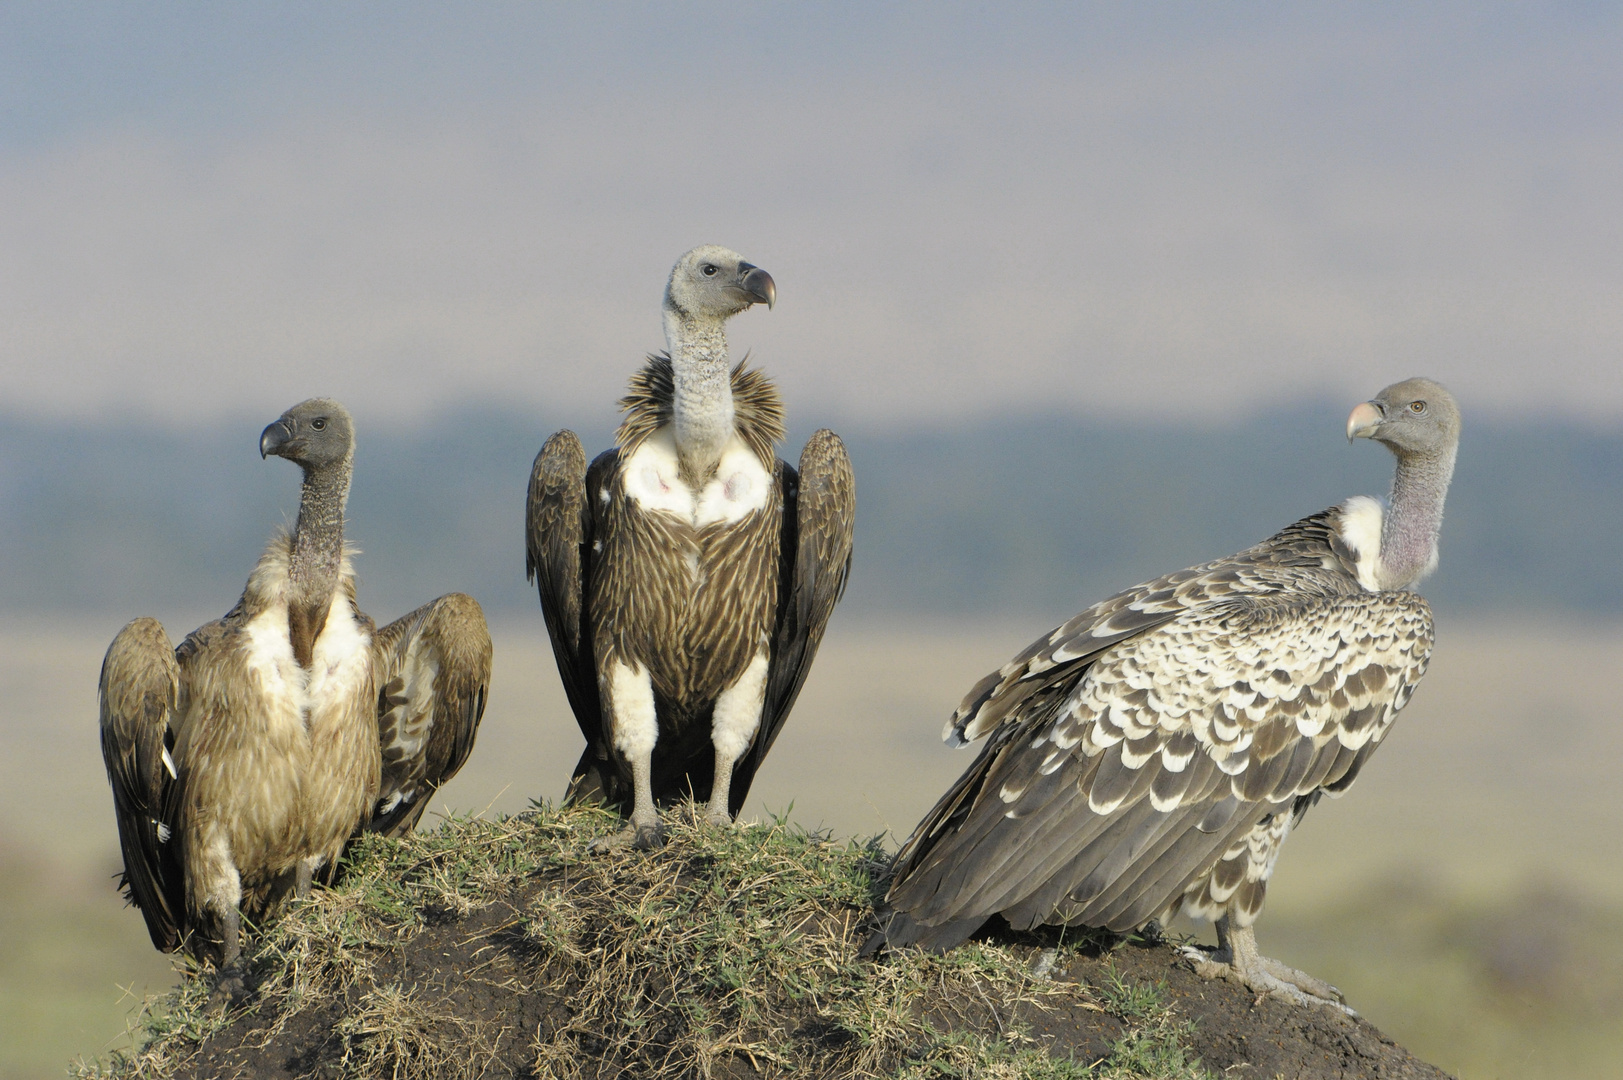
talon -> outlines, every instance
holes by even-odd
[[[1249,927],[1230,927],[1225,919],[1218,922],[1219,948],[1210,953],[1192,946],[1184,946],[1181,951],[1192,962],[1196,974],[1207,979],[1225,978],[1243,985],[1257,995],[1253,1003],[1253,1008],[1270,996],[1299,1005],[1323,1005],[1356,1017],[1356,1013],[1345,1004],[1339,990],[1327,983],[1258,953],[1253,932]]]
[[[637,831],[634,826],[627,826],[617,832],[599,837],[590,844],[588,849],[589,853],[596,855],[602,855],[626,849],[632,845],[637,835]]]
[[[634,849],[640,851],[651,851],[663,846],[665,842],[664,830],[660,824],[656,823],[652,825],[639,825],[635,827],[634,836],[632,843]]]
[[[237,970],[227,970],[221,974],[215,985],[205,1006],[206,1013],[212,1017],[219,1018],[248,995],[248,988],[241,972]]]

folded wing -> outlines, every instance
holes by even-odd
[[[820,645],[830,615],[845,590],[851,564],[855,513],[855,481],[850,459],[838,435],[823,428],[813,435],[802,451],[798,473],[781,462],[778,470],[784,498],[779,600],[760,727],[749,750],[736,766],[729,798],[731,814],[738,814],[755,774],[770,749],[794,705]]]
[[[434,791],[453,777],[470,755],[486,703],[492,664],[492,643],[480,606],[471,597],[454,592],[441,597],[376,632],[373,645],[379,690],[378,717],[382,757],[382,785],[369,830],[391,836],[402,836],[414,828]]]
[[[891,902],[920,927],[974,926],[998,911],[1019,929],[1052,920],[1130,930],[1186,900],[1194,908],[1226,906],[1241,888],[1256,887],[1258,908],[1265,869],[1251,867],[1245,843],[1270,816],[1278,819],[1280,835],[1321,793],[1344,791],[1385,733],[1424,672],[1432,641],[1429,608],[1410,592],[1335,596],[1254,596],[1198,607],[1099,652],[1079,680],[1044,684],[1006,718],[971,769],[924,820],[899,855]]]
[[[156,619],[142,618],[129,623],[114,639],[104,659],[99,684],[101,746],[113,796],[124,865],[123,885],[127,899],[141,910],[155,947],[170,952],[179,946],[184,908],[184,883],[176,843],[172,843],[164,809],[177,775],[169,750],[172,743],[169,722],[178,702],[180,672],[166,632]]]

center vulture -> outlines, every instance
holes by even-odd
[[[1460,431],[1460,415],[1448,391],[1428,379],[1397,382],[1352,412],[1346,434],[1381,441],[1397,458],[1389,505],[1361,496],[1301,520],[1251,549],[1136,586],[1094,605],[1034,643],[971,689],[944,732],[952,746],[987,738],[977,759],[920,823],[898,854],[881,924],[864,951],[912,944],[943,951],[965,940],[995,914],[1019,931],[1047,923],[1130,931],[1183,913],[1216,920],[1219,949],[1196,957],[1202,974],[1235,976],[1258,992],[1341,1006],[1341,995],[1330,985],[1258,954],[1253,929],[1281,843],[1320,796],[1344,793],[1385,737],[1426,670],[1434,638],[1430,609],[1410,588],[1435,567],[1440,523]]]
[[[725,322],[755,304],[775,304],[772,276],[728,249],[704,245],[683,255],[670,273],[662,307],[667,347],[633,376],[614,446],[588,465],[580,439],[567,429],[551,436],[535,459],[527,502],[527,571],[536,585],[564,688],[587,745],[569,783],[569,803],[603,803],[629,815],[629,825],[604,846],[655,847],[662,837],[657,808],[690,797],[707,802],[707,821],[730,823],[794,704],[848,576],[854,518],[854,478],[842,441],[826,428],[810,437],[796,469],[776,458],[774,448],[785,436],[783,403],[763,372],[729,364]]]

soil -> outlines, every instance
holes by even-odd
[[[573,977],[554,967],[521,932],[526,905],[545,882],[535,882],[461,918],[449,912],[400,947],[375,973],[375,984],[411,988],[423,1039],[402,1049],[415,1058],[413,1071],[431,1075],[536,1076],[534,1048],[569,1021]],[[1350,1078],[1443,1078],[1446,1073],[1415,1058],[1368,1023],[1327,1009],[1302,1007],[1255,995],[1238,984],[1200,979],[1172,945],[1134,939],[1110,949],[1099,946],[1063,957],[1051,977],[1103,987],[1114,976],[1131,983],[1159,984],[1177,1019],[1195,1023],[1185,1043],[1211,1074],[1242,1080],[1346,1080]],[[205,1042],[175,1077],[266,1079],[338,1078],[354,1071],[356,1000],[328,1000],[296,1013],[272,1029],[251,1009]],[[925,1013],[949,1022],[977,1015],[990,1027],[1018,1021],[1047,1054],[1089,1064],[1106,1059],[1126,1029],[1125,1021],[1079,995],[1046,998],[1045,1008],[1023,1007],[1017,1016],[989,1016],[977,1002],[926,1000]],[[712,1075],[733,1080],[786,1075],[767,1061],[752,1061],[746,1053],[719,1054]],[[605,1056],[583,1036],[579,1069],[584,1077],[635,1076],[637,1071]],[[809,1006],[794,1039],[814,1042],[851,1036],[828,1030]],[[1038,937],[991,933],[1027,961],[1034,963],[1045,942]],[[421,1046],[437,1042],[471,1048],[437,1069]]]

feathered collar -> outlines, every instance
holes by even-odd
[[[290,563],[293,541],[291,531],[283,531],[272,538],[248,579],[239,605],[250,617],[279,603],[286,603],[291,596]],[[354,606],[356,599],[356,588],[351,558],[358,550],[345,543],[339,567],[334,596],[343,596]]]
[[[731,378],[736,430],[767,470],[774,466],[776,444],[786,437],[784,404],[776,388],[761,369],[744,369],[747,357],[732,370]],[[616,433],[615,440],[623,455],[628,456],[661,427],[673,421],[674,376],[671,358],[664,353],[649,356],[647,364],[632,376],[628,394],[618,403],[626,415]]]

